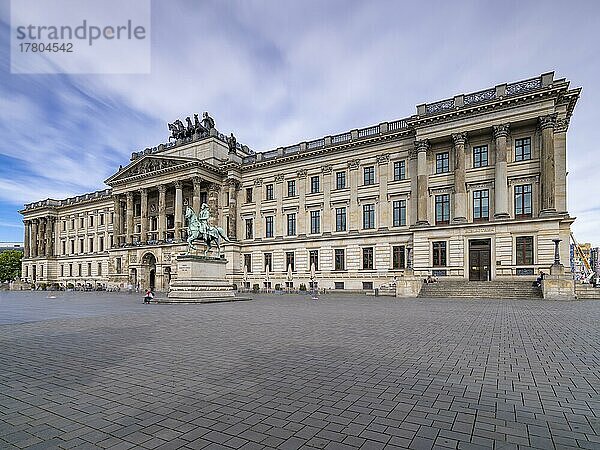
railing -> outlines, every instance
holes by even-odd
[[[426,105],[426,113],[436,113],[454,108],[455,104],[453,97],[452,99],[448,99],[429,104]]]
[[[325,141],[323,137],[322,139],[319,139],[311,141],[307,143],[307,149],[310,150],[322,147],[325,145]]]
[[[379,134],[380,130],[380,129],[379,125],[361,129],[358,130],[358,137],[361,138],[375,135]]]
[[[463,101],[465,106],[471,104],[479,103],[490,100],[496,98],[496,88],[492,88],[484,90],[478,92],[464,95]]]
[[[331,141],[334,145],[335,144],[346,142],[351,140],[351,134],[352,133],[348,132],[347,133],[337,134],[339,135],[332,136]]]
[[[396,130],[408,128],[408,125],[406,120],[402,119],[403,120],[392,121],[394,122],[389,122],[388,127],[388,131],[394,131]]]
[[[278,152],[277,150],[273,150],[273,151],[266,152],[262,154],[262,157],[264,160],[269,159],[273,159],[277,157],[278,156]]]
[[[255,162],[256,160],[256,155],[249,155],[251,156],[247,156],[243,157],[242,162],[244,164],[251,164]]]
[[[290,146],[284,148],[283,150],[283,154],[286,155],[298,153],[300,150],[300,145],[298,144]]]
[[[506,95],[514,95],[532,90],[539,89],[542,85],[541,81],[541,77],[538,77],[530,79],[508,84],[506,87]]]

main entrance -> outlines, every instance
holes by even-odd
[[[144,279],[145,289],[149,289],[154,290],[156,287],[156,257],[152,253],[148,252],[143,256],[142,261],[142,266],[143,264],[145,274]]]
[[[469,281],[491,281],[491,270],[490,266],[491,254],[491,243],[490,239],[481,239],[477,240],[469,240]]]

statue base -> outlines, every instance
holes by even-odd
[[[171,281],[169,291],[166,299],[157,299],[157,303],[209,303],[231,301],[248,300],[248,298],[236,297],[232,284],[226,280],[226,268],[227,260],[221,258],[190,255],[179,255],[177,259],[177,276]]]

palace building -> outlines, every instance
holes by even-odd
[[[566,187],[566,140],[568,125],[581,89],[570,89],[567,79],[555,79],[552,73],[416,106],[416,115],[259,153],[220,133],[206,112],[202,121],[169,124],[173,140],[132,154],[131,161],[106,180],[108,188],[62,200],[48,199],[26,204],[22,212],[25,228],[22,279],[31,283],[114,287],[132,285],[166,291],[177,270],[176,256],[187,251],[184,211],[188,204],[197,212],[202,203],[208,203],[214,224],[225,228],[232,242],[224,245],[228,277],[237,287],[309,286],[312,265],[319,288],[355,290],[378,288],[410,270],[417,276],[431,275],[463,280],[502,280],[534,278],[540,270],[546,270],[554,263],[554,239],[561,238],[560,253],[563,262],[569,261],[569,231],[574,218],[568,215]]]

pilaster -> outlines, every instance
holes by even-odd
[[[467,139],[467,133],[463,132],[452,134],[452,138],[454,145],[455,160],[454,175],[454,189],[455,193],[454,198],[454,212],[452,221],[455,223],[463,223],[467,222],[467,197],[465,177],[466,176],[465,157],[465,146]]]
[[[494,193],[495,193],[494,201],[495,207],[494,219],[498,220],[509,219],[510,215],[508,209],[508,192],[507,169],[507,141],[509,134],[509,124],[501,124],[493,127],[493,131],[495,142],[496,152],[495,175]]]

